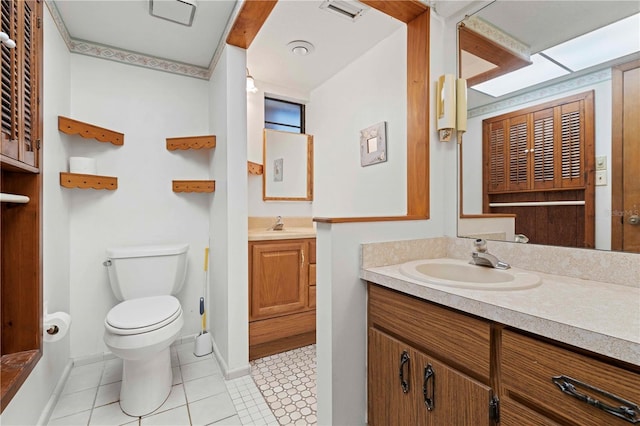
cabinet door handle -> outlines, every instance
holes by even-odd
[[[424,402],[428,411],[433,411],[435,404],[435,373],[431,365],[429,363],[424,370],[423,392]]]
[[[301,252],[302,255],[301,260],[301,267],[304,267],[304,263],[305,259],[304,249],[302,249]]]
[[[408,393],[410,385],[408,379],[405,379],[405,374],[404,370],[406,365],[407,377],[409,377],[409,365],[410,359],[409,355],[407,351],[403,351],[400,358],[399,374],[400,382],[402,389],[403,393]]]
[[[553,383],[557,385],[561,391],[579,400],[604,411],[617,417],[625,420],[633,424],[640,423],[640,407],[636,404],[608,392],[567,376],[552,376]],[[577,387],[581,387],[587,390],[615,401],[621,404],[619,407],[615,407],[599,400],[585,393],[582,393],[577,390]]]

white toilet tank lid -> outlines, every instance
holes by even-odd
[[[170,317],[180,310],[180,305],[179,300],[172,296],[165,295],[161,296],[154,296],[127,300],[118,304],[107,313],[106,322],[114,328],[123,329],[136,329],[145,327],[162,322]]]
[[[173,255],[185,253],[189,249],[189,244],[183,243],[177,243],[175,244],[153,245],[121,247],[107,248],[106,251],[107,257],[112,259],[156,256]]]

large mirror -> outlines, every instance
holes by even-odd
[[[266,129],[263,130],[263,201],[313,201],[313,136],[311,135]]]
[[[458,55],[459,74],[469,82],[467,131],[459,139],[460,186],[458,235],[511,241],[634,252],[640,252],[640,131],[638,127],[640,88],[640,1],[510,1],[496,0],[458,23]],[[524,157],[512,156],[497,160],[489,149],[493,117],[502,118],[505,125],[503,138],[513,140],[517,135],[509,123],[528,122],[528,138],[535,139],[534,119],[546,105],[549,117],[560,113],[564,99],[590,97],[593,103],[576,106],[592,121],[579,123],[583,132],[592,132],[592,146],[583,148],[584,162],[580,171],[581,191],[564,191],[559,187],[546,186],[544,191],[535,190],[534,183],[515,188],[507,185],[494,203],[487,189],[492,175],[486,174],[496,162],[504,162],[505,179],[509,180]],[[627,23],[620,39],[611,32],[592,37],[583,48],[570,47],[567,55],[558,45],[616,22]],[[527,77],[525,73],[540,61],[548,61],[555,70],[542,79],[543,71],[533,72],[534,81],[517,88]],[[556,148],[547,155],[547,163],[563,170],[562,152]],[[595,58],[601,53],[608,54],[595,65],[584,64],[583,60]],[[522,152],[531,157],[538,146],[523,145]],[[533,162],[526,173],[530,179],[539,171]],[[572,234],[566,242],[559,234],[572,229]],[[631,51],[616,51],[627,43],[631,45]],[[508,81],[509,74],[517,77]],[[557,125],[556,133],[563,132]]]

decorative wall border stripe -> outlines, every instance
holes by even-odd
[[[604,81],[611,80],[611,67],[588,74],[577,77],[546,87],[526,93],[469,110],[468,115],[469,118],[499,111],[533,101],[545,98],[575,89],[596,84]]]
[[[225,41],[235,19],[239,12],[242,1],[237,2],[220,42],[215,52],[208,68],[201,67],[167,59],[153,56],[105,45],[94,43],[89,41],[71,38],[54,0],[44,0],[57,27],[70,52],[142,67],[200,79],[209,80],[225,46]]]

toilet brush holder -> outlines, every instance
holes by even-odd
[[[212,353],[212,341],[210,335],[206,331],[202,332],[195,338],[194,355],[198,357],[204,356]]]

